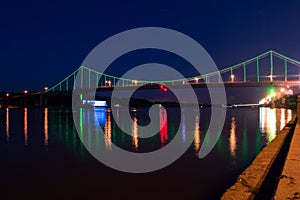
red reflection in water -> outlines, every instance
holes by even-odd
[[[168,133],[167,116],[166,109],[161,109],[160,112],[160,135],[161,145],[164,145],[168,140]]]

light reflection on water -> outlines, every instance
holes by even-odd
[[[49,137],[48,126],[48,108],[44,108],[44,145],[46,150],[47,150]],[[68,126],[69,125],[65,126],[68,127]]]
[[[280,130],[284,127],[286,123],[290,121],[292,117],[292,112],[291,110],[283,109],[279,109],[271,108],[261,107],[259,111],[260,111],[260,120],[259,118],[260,124],[260,129],[261,133],[265,134],[267,139],[268,143],[272,141],[276,136],[278,134],[278,130]]]
[[[28,144],[28,126],[27,121],[28,123],[28,117],[27,119],[28,115],[28,111],[27,113],[28,108],[24,108],[24,118],[23,116],[24,120],[24,143],[26,147]]]
[[[230,142],[230,151],[233,158],[237,157],[236,156],[237,141],[236,134],[236,124],[235,117],[232,117],[231,120],[230,138],[229,140]]]
[[[198,153],[200,149],[201,138],[200,133],[199,117],[199,115],[197,115],[195,120],[195,124],[194,137],[194,149],[196,153]]]
[[[162,109],[161,107],[160,112],[160,136],[161,146],[164,146],[165,144],[168,140],[168,124],[166,123],[167,121],[167,114],[166,109]]]
[[[133,118],[132,131],[132,143],[136,151],[138,149],[139,145],[138,133],[137,118],[135,117]]]
[[[131,134],[127,135],[116,126],[110,109],[98,108],[93,113],[85,109],[80,109],[79,121],[82,125],[86,121],[97,123],[105,134],[101,135],[99,130],[96,130],[96,134],[90,129],[87,135],[83,135],[83,130],[81,125],[78,134],[90,141],[95,141],[96,145],[103,145],[109,151],[113,151],[112,144],[131,151],[152,151],[168,144],[177,132],[175,118],[182,118],[182,130],[178,130],[183,144],[187,135],[194,134],[194,142],[181,160],[177,162],[176,169],[168,168],[163,173],[168,175],[158,174],[155,178],[155,173],[151,175],[157,180],[156,185],[161,183],[160,177],[171,180],[160,184],[174,186],[172,183],[181,184],[171,179],[181,179],[183,184],[181,189],[188,191],[194,187],[194,193],[204,195],[203,199],[214,199],[204,196],[209,193],[214,196],[217,187],[219,193],[228,188],[236,179],[239,173],[246,168],[265,145],[271,141],[292,117],[292,111],[283,109],[259,108],[240,108],[227,110],[227,116],[221,136],[212,152],[204,159],[198,159],[197,154],[205,137],[205,132],[210,121],[209,109],[201,109],[201,114],[196,116],[193,128],[186,127],[185,120],[189,113],[183,109],[177,116],[173,108],[160,109],[158,114],[161,131],[150,139],[140,139],[138,125],[147,119],[144,114],[140,114],[145,108],[132,109],[132,123],[126,124],[121,122],[121,126],[131,128]],[[45,179],[59,179],[55,176],[58,162],[60,167],[66,166],[59,176],[63,176],[70,171],[70,176],[65,179],[64,185],[73,184],[73,175],[81,183],[87,183],[97,174],[91,185],[97,185],[101,179],[107,181],[112,185],[116,184],[115,180],[124,180],[123,184],[127,184],[130,178],[119,179],[122,174],[112,170],[107,172],[107,168],[98,169],[99,163],[90,165],[91,157],[80,141],[73,121],[71,109],[53,109],[49,108],[39,109],[0,109],[0,142],[15,150],[8,152],[11,159],[21,160],[16,167],[12,161],[12,173],[25,166],[28,177],[27,181],[40,176],[39,170],[52,171]],[[137,187],[144,181],[144,177],[133,179],[131,184]],[[93,173],[85,180],[80,174],[89,172]],[[118,108],[116,117],[120,117],[118,113],[123,112],[122,108]],[[183,174],[188,167],[189,174]],[[39,161],[45,158],[44,165]],[[36,165],[35,171],[30,169]],[[215,175],[218,169],[219,176]],[[100,193],[105,193],[104,188]],[[152,181],[152,177],[146,180]]]
[[[279,130],[283,128],[287,122],[291,120],[293,111],[285,109],[278,109],[262,107],[259,110],[259,127],[261,134],[264,134],[268,144],[270,142],[276,137]],[[113,140],[112,141],[113,123],[110,109],[101,108],[95,110],[95,123],[99,123],[102,128],[103,126],[105,146],[107,150],[112,150],[112,146]],[[229,141],[229,147],[230,153],[233,158],[236,156],[236,151],[239,145],[248,145],[244,134],[242,143],[238,143],[237,140],[238,140],[236,130],[241,124],[236,124],[236,119],[233,115],[230,122]],[[160,130],[159,134],[161,147],[162,146],[166,145],[169,139],[170,130],[168,128],[168,124],[164,121],[168,121],[167,110],[163,108],[159,110]],[[43,144],[46,150],[49,144],[49,108],[44,108],[43,111]],[[135,150],[139,149],[139,140],[138,119],[135,115],[132,120],[131,129],[132,130],[131,137],[132,145]],[[200,138],[204,133],[200,131],[199,116],[195,119],[194,138],[194,149],[196,153],[199,151],[201,145]],[[29,143],[30,138],[28,135],[28,108],[23,108],[23,124],[24,144],[26,147]],[[62,132],[63,127],[62,121],[65,121],[64,131],[69,132],[70,121],[68,120],[68,116],[59,111],[58,124],[59,122],[59,132]],[[7,144],[10,140],[10,108],[5,108],[5,133]],[[186,127],[185,126],[185,114],[183,111],[181,115],[182,119],[182,142],[185,142]],[[80,109],[80,121],[81,125],[87,116],[87,120],[91,120],[89,113],[88,115],[84,109]],[[79,133],[83,134],[82,125]],[[72,125],[73,134],[76,131]],[[117,117],[119,117],[119,109],[117,112]],[[64,114],[65,119],[62,118]],[[244,128],[245,134],[247,132]],[[124,137],[122,137],[123,141],[124,143]],[[69,137],[69,134],[65,135]]]
[[[5,122],[6,126],[6,139],[9,144],[9,139],[10,135],[9,130],[9,108],[6,108],[6,124]]]
[[[107,112],[107,117],[103,119],[107,119],[105,120],[104,135],[106,149],[111,150],[112,144],[112,132],[111,117],[111,113],[109,112]],[[101,114],[101,117],[105,117],[104,116],[106,112],[107,111],[103,110],[103,114]]]
[[[260,133],[264,135],[267,143],[271,142],[288,121],[292,118],[292,110],[267,108],[261,107],[263,108],[259,108],[259,128],[260,132],[257,137],[256,148],[260,148],[261,145]],[[244,157],[248,154],[248,134],[254,134],[249,132],[247,126],[247,119],[243,115],[243,123],[237,121],[234,115],[236,110],[232,110],[232,116],[230,119],[230,126],[228,144],[229,142],[229,151],[232,158],[235,159],[238,149],[240,149]],[[120,144],[120,141],[113,141],[112,136],[112,131],[115,138],[115,133],[123,135],[123,132],[117,131],[112,127],[115,125],[112,118],[110,109],[103,109],[97,109],[95,113],[96,121],[104,128],[104,136],[105,146],[107,150],[112,150],[112,143],[116,142]],[[167,128],[169,123],[165,123],[168,119],[167,110],[163,108],[159,110],[160,130],[159,134],[161,147],[167,144],[170,140],[169,135],[173,132]],[[135,114],[132,119],[131,128],[131,144],[134,150],[137,150],[142,147],[139,141],[138,121],[144,119],[138,119]],[[201,134],[205,136],[205,130],[200,132],[199,116],[197,116],[195,120],[194,135],[194,151],[198,153],[201,145]],[[181,111],[182,128],[181,132],[182,136],[182,143],[185,143],[186,132],[185,121],[185,113],[183,108]],[[223,142],[221,137],[217,144],[221,151]],[[84,113],[87,111],[83,111],[82,120],[84,120]],[[121,143],[124,142],[124,137],[122,137]],[[239,134],[242,136],[238,139]],[[137,112],[136,108],[133,112]],[[236,131],[239,130],[240,134]],[[226,130],[222,131],[226,133]]]

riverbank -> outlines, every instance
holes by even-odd
[[[300,120],[299,120],[298,120],[295,128],[294,134],[292,139],[287,157],[285,161],[285,164],[282,171],[277,189],[275,194],[274,199],[278,200],[285,199],[300,199],[300,173],[299,169],[300,163]],[[299,119],[300,115],[300,107],[297,108],[297,115],[298,119]],[[298,97],[297,102],[297,104],[299,107],[300,103],[300,97]]]
[[[279,179],[276,177],[279,177],[281,172],[282,166],[284,162],[288,149],[290,141],[292,137],[296,123],[296,114],[292,119],[282,130],[274,140],[270,143],[263,149],[252,163],[238,178],[235,184],[231,187],[223,194],[222,198],[223,200],[240,199],[271,199]]]

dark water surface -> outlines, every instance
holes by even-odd
[[[193,143],[183,156],[167,167],[157,171],[143,174],[133,174],[117,171],[104,165],[91,156],[80,141],[73,120],[71,109],[26,109],[0,109],[0,168],[1,174],[0,199],[171,199],[219,199],[223,192],[234,183],[239,174],[249,165],[264,146],[274,139],[279,131],[291,118],[292,114],[291,110],[263,108],[242,108],[228,109],[224,129],[216,145],[210,154],[203,159],[199,159],[197,155],[210,120],[209,108],[201,108],[200,124],[196,122],[193,132],[179,130],[183,143],[187,134],[193,134],[195,138]],[[138,136],[137,124],[146,124],[149,119],[144,113],[145,108],[136,108],[131,111],[133,120],[132,124],[127,124],[132,130],[132,137],[125,134],[117,127],[113,120],[109,109],[96,109],[97,119],[104,131],[104,135],[98,136],[104,138],[106,151],[112,151],[112,143],[132,152],[147,152],[162,148],[172,139],[178,128],[178,120],[188,114],[184,112],[178,116],[178,108],[168,108],[160,113],[160,120],[167,118],[167,126],[162,127],[160,132],[149,140],[141,139]]]

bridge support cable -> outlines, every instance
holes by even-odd
[[[69,91],[69,81],[70,80],[66,79],[66,90]]]
[[[81,69],[80,78],[80,89],[83,89],[83,73],[84,71],[82,67],[81,67],[80,71]]]
[[[244,82],[245,84],[247,80],[246,77],[246,63],[243,64],[244,72],[244,76],[243,74],[244,78]]]
[[[89,68],[88,73],[88,86],[90,89],[91,85],[91,72]]]
[[[230,74],[231,82],[235,82],[234,81],[233,75],[234,77],[233,72],[233,68],[231,66],[230,70]]]
[[[270,82],[273,82],[273,51],[270,51]]]
[[[288,71],[287,60],[285,57],[284,62],[284,81],[287,82],[288,78]]]
[[[73,76],[73,89],[77,89],[76,86],[75,79],[76,81],[76,73],[74,73]]]
[[[260,80],[260,74],[259,63],[259,59],[260,58],[256,57],[256,71],[257,81],[259,84]]]

